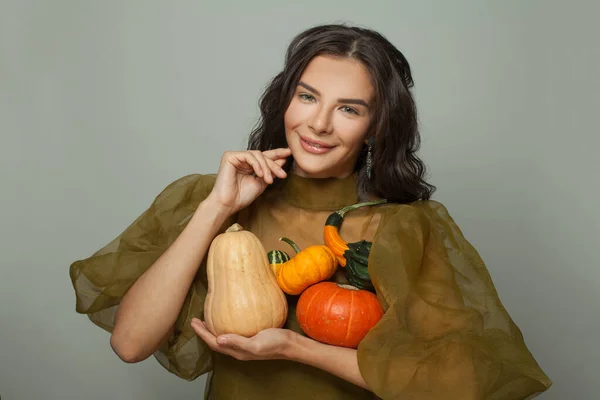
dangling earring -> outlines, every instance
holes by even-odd
[[[367,171],[367,175],[368,179],[371,179],[372,161],[372,149],[375,141],[374,136],[369,137],[368,148],[368,152],[366,161]]]

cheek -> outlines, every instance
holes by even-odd
[[[355,121],[341,120],[337,127],[338,135],[340,139],[344,144],[347,148],[358,149],[362,148],[368,132],[367,132],[369,124],[364,122]]]
[[[301,123],[303,119],[302,112],[302,108],[296,101],[292,101],[288,107],[284,116],[284,122],[286,129],[292,129]]]

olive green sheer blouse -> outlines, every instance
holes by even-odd
[[[385,315],[360,344],[357,351],[359,369],[372,392],[359,388],[328,373],[303,364],[285,360],[241,361],[211,351],[190,328],[191,317],[203,318],[203,308],[207,287],[206,274],[203,262],[178,317],[173,335],[154,356],[166,369],[184,379],[191,380],[209,371],[205,399],[371,399],[375,398],[411,400],[431,399],[458,400],[484,399],[495,400],[531,398],[550,387],[551,382],[538,365],[526,346],[521,333],[501,303],[483,261],[441,204],[434,201],[423,201],[407,205],[387,204],[358,209],[346,215],[340,230],[341,237],[350,242],[368,240],[373,242],[369,260],[369,271]],[[76,311],[88,315],[92,322],[109,332],[113,328],[115,311],[130,286],[168,247],[181,232],[198,206],[210,193],[215,180],[214,175],[190,175],[175,181],[160,193],[147,210],[113,241],[86,259],[74,262],[69,271],[76,294]],[[288,245],[278,240],[282,235],[291,238],[302,248],[323,243],[324,222],[332,211],[357,202],[356,176],[340,179],[310,179],[290,174],[283,184],[262,195],[250,206],[231,218],[220,231],[237,222],[258,236],[267,251],[278,248],[292,254]],[[287,296],[290,307],[286,328],[300,332],[295,316],[296,296]],[[333,280],[345,281],[340,269]]]

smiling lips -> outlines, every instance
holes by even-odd
[[[313,154],[323,154],[330,151],[335,147],[319,141],[314,141],[300,136],[300,141],[303,148],[306,151]]]

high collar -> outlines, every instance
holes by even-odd
[[[287,178],[283,182],[281,188],[283,197],[286,201],[294,206],[305,209],[318,210],[329,210],[334,211],[344,207],[358,202],[358,198],[357,187],[358,179],[356,174],[352,174],[345,178],[312,178],[302,177],[293,173],[290,171]]]

